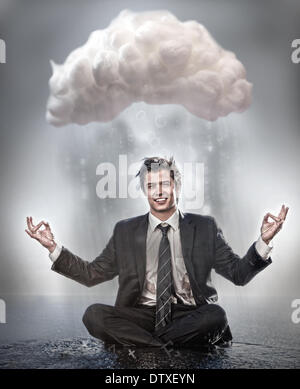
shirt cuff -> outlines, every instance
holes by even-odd
[[[267,260],[270,256],[271,250],[273,249],[273,245],[271,240],[269,243],[269,245],[268,245],[262,240],[261,235],[256,242],[255,245],[257,252],[264,260]]]
[[[59,246],[57,244],[53,252],[48,254],[50,255],[49,256],[52,261],[53,262],[57,261],[56,260],[59,256],[62,250],[63,249]]]

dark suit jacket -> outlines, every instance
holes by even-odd
[[[53,270],[84,285],[90,287],[119,276],[119,287],[115,306],[132,306],[136,305],[141,294],[145,278],[146,260],[146,240],[148,225],[148,213],[146,214],[117,222],[114,228],[113,234],[102,253],[91,262],[83,260],[63,246],[61,253],[52,266]],[[272,262],[271,258],[265,260],[260,257],[255,248],[254,241],[243,258],[234,253],[224,238],[222,231],[217,225],[213,217],[190,213],[183,213],[179,211],[179,221],[182,251],[183,256],[194,298],[197,305],[217,301],[217,293],[211,282],[211,270],[213,269],[236,285],[245,285],[258,273]]]

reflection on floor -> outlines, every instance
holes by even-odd
[[[225,309],[233,335],[233,346],[227,349],[201,350],[172,350],[172,345],[168,345],[167,350],[130,349],[105,349],[101,341],[90,337],[82,322],[82,316],[89,305],[99,302],[110,304],[114,303],[112,296],[35,296],[7,295],[2,297],[6,303],[6,324],[0,324],[0,368],[147,368],[292,368],[300,368],[300,324],[293,323],[291,303],[295,296],[284,296],[280,299],[246,298],[229,297],[220,301],[220,305]]]
[[[282,348],[273,346],[254,345],[239,343],[233,343],[232,347],[195,350],[183,349],[174,349],[171,344],[161,349],[153,349],[126,347],[105,347],[102,341],[91,338],[75,338],[53,341],[28,341],[7,345],[0,345],[0,368],[19,369],[35,368],[58,369],[126,369],[132,368],[139,369],[162,369],[166,368],[177,369],[203,369],[263,368],[267,369],[274,368],[300,368],[300,350]]]

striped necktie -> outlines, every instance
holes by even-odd
[[[157,295],[156,302],[156,316],[155,331],[159,331],[163,327],[171,321],[171,307],[172,299],[171,301],[172,293],[172,276],[171,253],[169,240],[167,234],[170,225],[165,226],[164,228],[161,224],[157,226],[162,232],[162,237],[159,248],[159,255],[157,275],[157,287],[156,291]]]

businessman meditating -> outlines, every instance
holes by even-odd
[[[115,226],[110,240],[100,255],[90,262],[84,260],[74,254],[64,246],[60,247],[55,243],[49,224],[43,220],[35,226],[31,217],[27,217],[28,234],[48,249],[53,262],[52,270],[89,287],[119,276],[119,287],[115,305],[95,304],[88,307],[82,321],[91,335],[102,340],[107,344],[118,344],[126,346],[145,346],[160,347],[170,341],[176,347],[185,347],[207,345],[230,345],[232,338],[225,311],[217,303],[217,293],[211,282],[211,273],[212,269],[237,285],[245,285],[257,274],[271,263],[269,243],[277,232],[281,229],[289,209],[283,205],[278,216],[267,213],[263,219],[259,239],[251,245],[244,258],[235,254],[224,238],[221,230],[213,217],[181,212],[177,207],[181,184],[181,176],[173,158],[168,159],[154,157],[145,159],[137,175],[140,180],[141,187],[148,199],[150,209],[147,214],[119,221]]]

